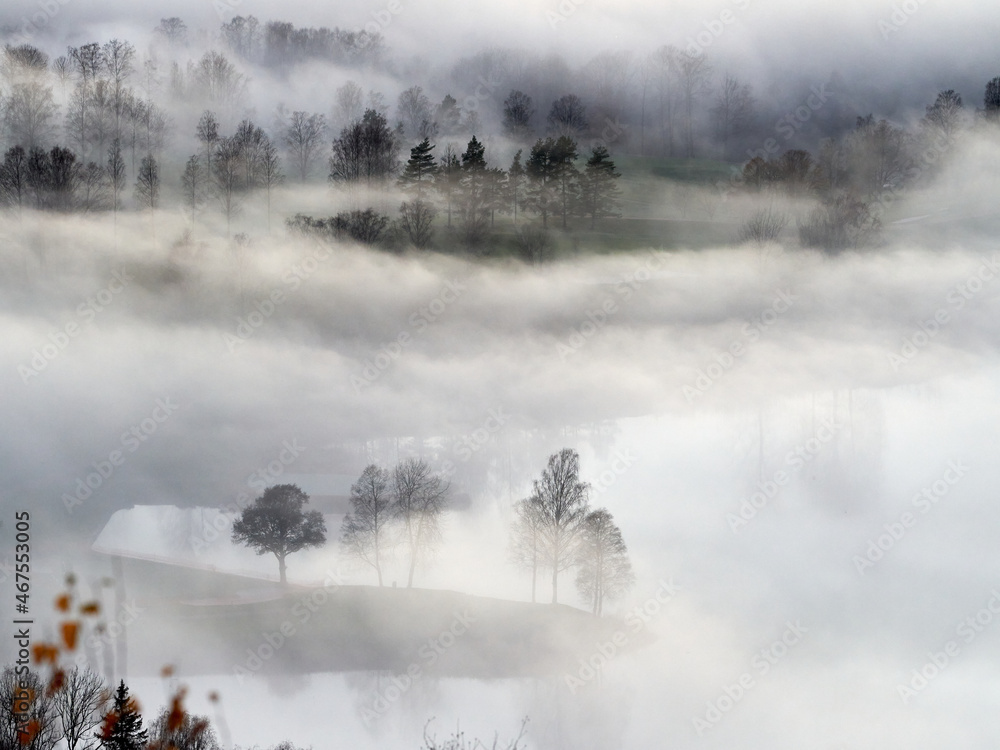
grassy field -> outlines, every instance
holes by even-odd
[[[681,182],[705,185],[710,185],[720,180],[728,180],[733,168],[728,162],[710,159],[692,159],[646,156],[628,156],[615,156],[615,164],[624,179],[635,179],[645,176],[651,176]]]

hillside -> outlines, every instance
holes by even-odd
[[[172,664],[188,675],[247,671],[265,674],[368,670],[406,671],[414,666],[438,676],[493,678],[554,674],[579,667],[578,660],[590,658],[598,644],[609,642],[618,630],[626,636],[625,650],[646,644],[649,637],[617,619],[599,618],[565,605],[530,604],[473,596],[449,591],[343,586],[326,588],[297,587],[270,600],[244,603],[174,602],[146,606],[130,631],[130,674],[156,674],[164,664]]]

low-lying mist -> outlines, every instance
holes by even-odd
[[[873,747],[891,743],[934,748],[942,731],[963,747],[984,747],[994,711],[986,665],[995,656],[993,507],[1000,259],[988,234],[958,234],[963,215],[889,227],[884,248],[831,256],[786,244],[666,252],[654,248],[610,255],[581,252],[543,265],[417,253],[394,255],[347,244],[328,245],[260,228],[246,244],[194,231],[176,214],[122,215],[114,232],[105,218],[26,214],[3,218],[1,371],[5,508],[32,508],[38,609],[69,569],[92,581],[112,571],[105,558],[82,556],[114,511],[134,504],[223,507],[248,490],[248,477],[277,458],[286,440],[305,447],[287,473],[358,475],[365,465],[419,456],[439,470],[450,461],[453,490],[464,501],[448,514],[443,548],[416,579],[419,587],[527,601],[531,581],[506,563],[506,538],[512,503],[527,494],[549,455],[566,446],[579,451],[593,506],[608,507],[623,531],[639,580],[629,596],[610,607],[628,638],[652,634],[652,642],[609,657],[598,679],[585,670],[606,643],[596,642],[574,672],[484,682],[428,675],[371,722],[360,715],[393,683],[389,674],[259,675],[247,682],[230,671],[191,679],[193,711],[211,713],[201,695],[219,688],[233,743],[353,744],[359,747],[414,747],[429,717],[440,738],[459,725],[469,734],[513,736],[528,715],[528,740],[538,747],[646,747],[670,740],[683,747],[800,747]],[[117,449],[125,460],[82,500],[76,485]],[[164,690],[155,678],[136,676],[132,687],[152,706]],[[338,563],[335,528],[327,545],[309,558],[320,567]],[[559,600],[583,608],[565,574]],[[355,568],[348,583],[374,584],[374,574]],[[141,662],[142,643],[132,638],[132,658]],[[156,633],[156,621],[146,620],[136,632]],[[657,605],[664,584],[678,590]],[[657,612],[635,621],[635,607]],[[920,213],[897,205],[899,218]]]

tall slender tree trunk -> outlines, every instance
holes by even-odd
[[[279,566],[279,582],[283,585],[287,585],[285,556],[282,553],[277,555]]]

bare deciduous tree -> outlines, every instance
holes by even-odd
[[[352,485],[350,497],[351,510],[344,518],[341,530],[341,544],[348,554],[376,570],[379,586],[383,586],[382,573],[383,558],[388,542],[387,533],[392,514],[391,508],[392,502],[389,471],[372,464],[364,469],[357,482]]]
[[[188,160],[181,178],[181,187],[184,205],[189,209],[192,223],[194,222],[197,212],[201,207],[206,194],[206,171],[198,155],[191,155]]]
[[[506,134],[513,138],[524,138],[530,133],[531,119],[535,111],[531,97],[519,90],[512,90],[503,103],[503,127]]]
[[[66,673],[62,688],[53,695],[52,700],[54,713],[59,719],[68,750],[89,750],[97,745],[94,729],[101,724],[110,696],[108,688],[100,676],[86,668],[75,667]]]
[[[180,718],[166,705],[157,717],[149,726],[149,750],[222,750],[215,732],[207,718],[184,713]]]
[[[737,238],[739,242],[762,244],[776,240],[788,224],[789,220],[787,215],[781,212],[766,208],[754,212],[740,227]]]
[[[308,114],[303,111],[294,111],[282,138],[291,155],[293,163],[298,172],[300,181],[305,182],[315,157],[320,148],[327,129],[325,119],[322,114]]]
[[[571,449],[566,448],[551,456],[541,478],[534,481],[531,502],[536,503],[541,521],[541,530],[546,556],[546,566],[552,573],[552,603],[557,603],[559,574],[576,564],[584,523],[588,510],[587,502],[589,485],[579,480],[579,455]]]
[[[431,473],[430,468],[425,461],[411,458],[403,461],[394,468],[391,481],[392,503],[390,510],[394,518],[399,520],[402,524],[410,556],[407,587],[412,587],[414,573],[419,560],[426,558],[441,540],[441,517],[447,505],[449,486],[447,481]]]
[[[226,218],[227,224],[227,237],[231,235],[231,219],[238,214],[241,206],[238,192],[240,187],[241,161],[239,148],[232,138],[221,138],[218,142],[212,163],[212,190]]]
[[[701,53],[694,55],[686,53],[679,55],[677,62],[677,78],[679,85],[681,101],[683,105],[685,144],[685,155],[689,158],[693,158],[695,154],[694,121],[695,102],[701,96],[708,92],[711,73],[711,66],[705,54]]]
[[[579,567],[576,579],[577,588],[581,595],[591,603],[593,614],[601,616],[604,600],[617,598],[634,586],[635,577],[621,533],[607,509],[601,508],[588,514],[584,521],[578,560]]]
[[[369,108],[362,119],[343,129],[340,135],[333,143],[333,151],[330,161],[330,180],[335,182],[354,183],[365,182],[368,187],[383,186],[397,171],[399,145],[384,116],[376,111]]]
[[[117,213],[121,206],[121,195],[125,188],[126,178],[126,169],[119,139],[115,138],[109,148],[106,168],[112,201],[112,209],[115,215],[115,223],[117,219]]]
[[[556,135],[574,137],[578,137],[588,126],[585,106],[578,96],[570,93],[554,101],[547,118],[550,132]]]
[[[348,81],[336,90],[335,99],[335,125],[345,125],[359,119],[363,114],[363,106],[364,96],[363,91],[354,81]]]
[[[407,89],[400,94],[397,103],[397,119],[403,123],[404,130],[410,138],[417,136],[423,122],[432,120],[431,107],[430,102],[420,86],[414,86]]]
[[[141,208],[148,209],[152,213],[159,206],[160,184],[159,165],[153,156],[144,156],[140,163],[135,185],[135,198],[137,203]]]
[[[265,189],[268,233],[271,229],[271,195],[273,189],[284,182],[285,177],[281,167],[277,148],[270,139],[265,136],[260,149],[258,174],[259,184]]]
[[[0,674],[0,747],[21,750],[52,750],[59,739],[59,723],[52,704],[46,695],[46,687],[39,675],[33,672],[18,676],[14,666],[6,666]],[[26,726],[20,721],[25,718],[30,722],[36,722],[33,734],[22,734],[20,730]],[[15,713],[15,708],[26,710]]]
[[[36,146],[45,147],[54,134],[53,119],[57,111],[51,87],[37,82],[15,83],[8,94],[0,99],[4,127],[9,142],[13,145],[22,145],[27,151]]]
[[[731,138],[746,129],[752,121],[754,112],[754,98],[749,84],[741,83],[739,79],[726,74],[715,99],[715,104],[712,109],[712,114],[715,119],[718,136],[721,142],[722,159],[728,158],[728,147]]]
[[[433,235],[433,222],[438,210],[428,201],[418,198],[412,201],[402,203],[400,207],[400,224],[415,247],[423,249],[429,246]]]

